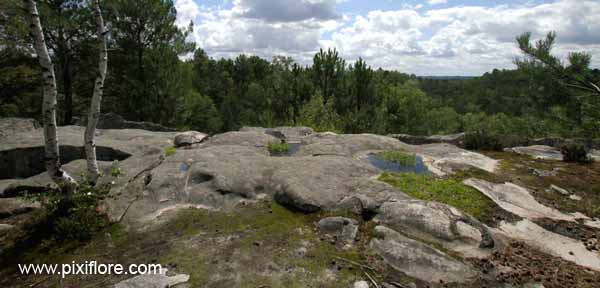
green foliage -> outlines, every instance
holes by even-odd
[[[410,134],[415,135],[422,135],[427,134],[425,123],[427,122],[426,116],[431,104],[430,99],[426,94],[419,89],[416,82],[408,81],[402,85],[389,87],[384,90],[385,104],[387,108],[388,116],[388,128],[389,132]]]
[[[272,153],[276,154],[280,153],[279,154],[288,152],[290,148],[288,143],[282,142],[272,142],[268,144],[268,150]]]
[[[421,175],[411,173],[395,174],[385,173],[380,176],[379,180],[383,181],[416,198],[428,201],[436,201],[450,205],[482,221],[492,216],[493,202],[488,198],[475,189],[462,184],[460,181],[452,179],[438,179],[431,176]]]
[[[335,110],[333,100],[325,104],[321,94],[316,94],[311,99],[300,111],[298,123],[300,125],[311,127],[317,131],[323,131],[340,132],[341,120]]]
[[[453,108],[449,107],[441,107],[432,109],[426,112],[425,121],[424,125],[428,135],[440,134],[443,135],[456,133],[460,131],[461,125],[461,117]]]
[[[62,241],[73,240],[80,241],[89,240],[95,233],[108,225],[108,219],[97,212],[98,203],[108,196],[109,186],[93,187],[86,183],[82,183],[74,193],[67,195],[61,192],[54,190],[50,190],[42,194],[35,194],[25,195],[25,198],[42,203],[42,208],[36,222],[28,228],[30,237],[37,238],[33,241],[47,240]]]
[[[406,166],[415,166],[416,164],[416,156],[415,154],[411,154],[399,151],[386,151],[378,154],[377,155],[378,158],[385,161],[398,163],[398,164]]]
[[[561,147],[561,152],[563,156],[563,161],[568,162],[573,162],[577,163],[586,164],[593,162],[593,160],[588,156],[588,152],[586,148],[582,145],[578,144],[568,144]]]
[[[121,169],[118,165],[119,165],[119,161],[118,160],[114,160],[110,168],[110,174],[111,176],[116,178],[121,176],[123,173]]]
[[[173,155],[177,152],[177,148],[173,146],[173,147],[166,148],[165,151],[165,156],[168,157],[172,156]]]
[[[500,136],[487,133],[486,131],[481,130],[467,133],[465,137],[464,144],[465,148],[471,150],[479,150],[500,151],[504,148],[500,140]]]
[[[201,95],[194,91],[191,91],[183,100],[179,114],[179,120],[180,126],[184,127],[187,130],[191,130],[202,131],[206,133],[215,133],[220,131],[223,124],[221,117],[211,98],[206,96]]]

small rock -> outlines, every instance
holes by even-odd
[[[190,277],[189,275],[181,274],[176,275],[171,277],[167,276],[167,269],[162,269],[161,274],[151,274],[141,275],[122,281],[118,283],[113,287],[118,288],[136,288],[140,287],[151,288],[162,288],[173,287],[177,285],[182,284],[188,281]]]
[[[9,231],[13,229],[14,227],[13,225],[5,224],[0,224],[0,232],[4,233]]]
[[[536,176],[541,177],[546,177],[555,176],[558,174],[554,171],[549,171],[532,168],[531,169],[530,167],[529,172]]]
[[[570,199],[576,201],[581,201],[582,199],[583,198],[577,195],[573,194],[569,196]]]
[[[192,131],[187,131],[189,132],[185,132],[177,134],[174,139],[174,143],[175,147],[191,146],[192,145],[201,143],[206,140],[208,139],[208,135],[200,132]]]
[[[364,281],[358,281],[354,283],[353,288],[369,288],[369,286],[368,282],[367,282],[363,280]]]
[[[351,219],[342,217],[331,217],[322,219],[318,222],[317,227],[318,231],[331,237],[332,244],[335,244],[336,240],[338,240],[344,243],[352,243],[355,239],[358,232],[358,226],[354,223],[355,221]]]
[[[557,192],[561,194],[566,196],[571,194],[570,192],[565,189],[564,189],[553,184],[550,187],[551,190],[555,192]]]

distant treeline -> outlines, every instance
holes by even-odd
[[[362,58],[348,64],[335,50],[317,51],[311,65],[300,65],[287,56],[268,60],[243,54],[233,59],[213,59],[202,50],[185,41],[191,29],[180,29],[175,25],[176,13],[172,1],[158,0],[127,1],[121,0],[107,0],[103,2],[109,34],[109,71],[105,86],[103,112],[115,112],[132,121],[150,121],[169,126],[213,133],[237,129],[243,126],[307,125],[316,129],[352,133],[403,133],[419,135],[443,134],[467,131],[482,131],[531,137],[548,136],[599,136],[598,97],[587,97],[588,93],[570,87],[556,77],[556,69],[533,60],[522,61],[516,70],[495,70],[480,77],[419,77],[399,72],[371,68]],[[62,5],[40,4],[41,12],[58,79],[61,123],[72,124],[73,116],[84,115],[92,93],[97,58],[92,27],[88,27],[90,12],[77,5],[66,5],[77,1],[61,1]],[[7,0],[0,4],[6,13],[0,15],[0,61],[0,116],[39,117],[41,104],[40,71],[31,55],[30,43],[22,13],[18,6],[21,1]],[[584,73],[591,79],[600,79],[599,70],[589,70],[586,64]],[[181,60],[182,56],[191,54],[188,60]]]

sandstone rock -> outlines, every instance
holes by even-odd
[[[0,138],[19,133],[22,133],[34,130],[40,128],[41,126],[37,121],[33,119],[23,118],[0,118]]]
[[[298,141],[304,137],[309,136],[315,133],[313,129],[308,127],[289,127],[284,127],[269,128],[255,127],[243,127],[238,131],[245,132],[253,132],[264,133],[275,137],[279,139],[286,139],[286,141]]]
[[[27,213],[39,208],[41,204],[19,198],[0,198],[0,219],[21,214]]]
[[[353,288],[369,288],[369,286],[368,282],[364,281],[358,281],[353,284]]]
[[[346,134],[342,135],[326,133],[320,133],[306,137],[303,141],[306,145],[301,148],[298,154],[302,156],[337,155],[352,156],[361,151],[376,150],[406,150],[411,148],[412,146],[401,142],[396,139],[389,137],[371,134],[358,134],[352,135]]]
[[[43,129],[37,129],[30,131],[23,131],[17,132],[11,137],[0,140],[0,195],[6,194],[5,190],[14,191],[15,187],[33,188],[43,191],[45,186],[54,186],[53,182],[45,175],[43,139]],[[166,132],[153,132],[142,130],[98,130],[97,139],[97,153],[99,162],[111,162],[119,159],[119,166],[123,172],[123,179],[136,176],[139,171],[143,170],[160,156],[166,148],[173,146],[172,140],[176,133]],[[57,131],[61,146],[61,161],[66,167],[85,158],[82,143],[82,136],[85,128],[77,126],[67,126],[65,127],[58,127]],[[85,165],[82,161],[73,171],[65,168],[74,177],[80,176],[85,169]],[[111,177],[102,177],[100,181],[111,181]],[[104,173],[105,176],[111,173]]]
[[[563,156],[559,149],[553,147],[542,145],[532,145],[534,146],[518,147],[508,148],[504,150],[508,152],[513,152],[518,154],[527,155],[532,157],[536,159],[551,160],[562,161]]]
[[[422,156],[424,162],[432,173],[441,176],[454,173],[457,170],[468,168],[478,168],[489,172],[494,173],[499,165],[499,161],[478,153],[465,150],[449,144],[428,144],[430,145],[417,146],[413,148],[413,151]]]
[[[279,142],[279,139],[273,136],[267,134],[254,131],[247,131],[243,132],[228,132],[223,134],[219,134],[212,137],[206,142],[206,145],[221,145],[232,145],[245,146],[258,148],[261,150],[267,151],[267,145],[272,142]]]
[[[182,284],[189,281],[190,275],[180,274],[173,276],[167,276],[167,269],[162,269],[161,274],[152,274],[140,275],[118,283],[113,287],[118,288],[166,288],[173,287],[177,285]]]
[[[579,201],[583,200],[583,198],[577,195],[573,194],[569,196],[570,199],[575,201]]]
[[[436,243],[441,245],[448,249],[458,252],[466,256],[475,257],[486,255],[491,252],[480,248],[493,248],[495,244],[493,236],[488,228],[473,218],[464,214],[452,207],[441,203],[416,200],[404,200],[395,202],[385,202],[378,211],[380,213],[375,217],[375,221],[390,228],[401,232],[414,238],[421,239],[431,243]]]
[[[273,195],[275,200],[285,206],[304,212],[315,212],[321,210],[335,210],[342,200],[353,195],[357,192],[354,188],[360,183],[367,181],[372,177],[378,175],[378,171],[367,163],[349,157],[327,156],[311,157],[277,158],[278,167],[269,174],[266,180],[269,193]]]
[[[492,200],[502,208],[514,214],[527,219],[544,218],[548,218],[557,220],[574,221],[575,217],[563,213],[555,209],[545,206],[540,203],[531,195],[527,189],[511,183],[500,184],[496,184],[477,179],[469,179],[464,181],[464,184],[472,187],[480,191]]]
[[[195,144],[199,144],[208,139],[208,135],[207,134],[195,131],[190,131],[186,132],[178,133],[175,137],[173,143],[174,141],[174,146],[177,147],[190,146]]]
[[[550,187],[551,190],[555,192],[559,193],[566,196],[570,195],[571,193],[565,189],[559,187],[553,184]]]
[[[125,120],[122,116],[115,113],[107,113],[105,114],[101,114],[97,125],[97,129],[137,129],[149,131],[162,132],[173,132],[178,130],[172,128],[166,127],[162,125],[150,122],[138,122]],[[85,126],[87,123],[87,118],[83,117],[75,125],[81,126]]]
[[[508,223],[504,222],[500,225],[499,230],[505,233],[510,237],[527,243],[532,246],[556,256],[575,263],[579,265],[600,271],[600,256],[596,253],[587,250],[583,242],[551,232],[526,219],[515,223]]]
[[[371,241],[370,246],[374,251],[382,257],[386,263],[396,270],[423,281],[431,283],[438,283],[442,281],[445,283],[462,283],[470,281],[477,276],[477,272],[473,268],[466,264],[452,258],[440,251],[425,244],[406,237],[399,233],[393,230],[383,226],[377,226],[374,231],[379,234],[381,238],[375,238]]]
[[[342,217],[329,217],[320,220],[317,224],[318,231],[323,234],[327,235],[334,238],[336,240],[349,244],[353,243],[357,235],[358,231],[358,227],[353,219],[346,218]]]
[[[462,147],[465,137],[465,133],[457,133],[459,134],[444,135],[422,136],[417,136],[405,134],[391,134],[387,136],[400,140],[405,143],[416,145],[430,144],[439,143],[445,143],[454,145]]]
[[[2,233],[6,233],[11,230],[15,228],[13,225],[5,224],[1,224],[0,222],[0,232]]]

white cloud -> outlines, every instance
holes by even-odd
[[[447,3],[447,0],[429,0],[426,2],[430,5],[444,4]]]
[[[511,6],[506,5],[493,7],[463,6],[440,9],[423,10],[416,7],[407,7],[394,11],[371,11],[365,15],[342,15],[335,11],[337,0],[315,0],[293,1],[298,4],[292,11],[282,12],[278,15],[256,10],[267,0],[234,0],[230,9],[200,7],[196,12],[185,14],[182,18],[195,16],[200,19],[196,24],[196,37],[198,45],[214,57],[233,57],[241,53],[253,54],[268,58],[279,54],[291,56],[307,65],[318,48],[336,47],[346,59],[351,61],[361,57],[365,58],[371,66],[424,75],[469,75],[480,74],[496,68],[512,68],[514,58],[520,56],[515,41],[515,36],[530,30],[536,38],[542,37],[549,31],[558,31],[558,45],[555,52],[563,56],[568,51],[589,51],[594,57],[594,65],[598,67],[600,55],[600,22],[595,20],[600,13],[600,2],[591,0],[563,0],[548,4]],[[326,7],[318,17],[303,13],[315,7]],[[178,0],[176,5],[190,4],[191,0]]]
[[[187,27],[191,21],[195,20],[199,14],[199,6],[192,0],[175,0],[175,7],[177,11],[177,19],[176,24],[180,27]]]

